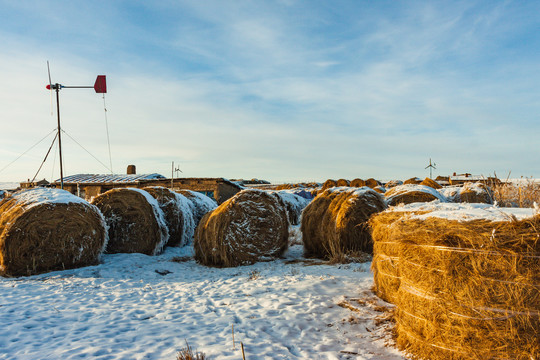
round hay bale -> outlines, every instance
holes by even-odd
[[[435,181],[427,177],[419,184],[431,187],[435,189],[440,189],[443,187]]]
[[[193,206],[193,215],[195,223],[196,227],[205,214],[213,210],[217,207],[217,203],[209,197],[201,193],[194,191],[184,189],[176,191],[183,195],[192,202]]]
[[[482,183],[475,183],[471,184],[467,183],[460,189],[459,196],[460,202],[465,203],[476,203],[493,204],[493,196],[490,188]]]
[[[303,209],[309,204],[310,200],[289,191],[277,191],[271,193],[276,196],[277,196],[284,205],[287,212],[289,223],[292,225],[299,225]]]
[[[462,188],[459,186],[446,186],[438,190],[447,200],[449,202],[460,202],[460,198],[459,195]]]
[[[345,179],[338,179],[336,183],[338,187],[346,187],[350,186],[350,181]]]
[[[386,201],[389,206],[395,206],[399,204],[408,204],[418,202],[430,202],[435,200],[439,200],[446,203],[446,199],[436,190],[430,187],[422,185],[415,185],[409,184],[407,185],[399,185],[388,190],[385,194]]]
[[[304,210],[302,216],[301,229],[303,236],[305,256],[314,257],[325,259],[331,259],[353,252],[371,253],[373,245],[369,228],[367,222],[372,214],[382,211],[386,206],[382,196],[370,188],[365,187],[357,189],[350,189],[344,188],[328,189],[314,199]]]
[[[0,274],[4,276],[16,276],[31,275],[56,270],[60,270],[98,264],[107,242],[107,234],[105,221],[98,208],[64,190],[48,188],[35,188],[16,193],[0,202]]]
[[[434,210],[429,211],[428,205],[415,209],[424,211],[414,214],[404,213],[400,218],[385,222],[398,248],[400,286],[395,301],[397,308],[395,319],[398,346],[416,358],[429,359],[535,359],[540,353],[540,217],[531,208],[526,217],[522,208],[514,212],[510,209],[496,208],[481,204],[446,204],[433,204]]]
[[[422,180],[416,177],[415,177],[408,179],[403,182],[403,185],[416,185],[421,184]]]
[[[281,256],[288,247],[288,225],[287,214],[279,197],[263,191],[255,190],[243,190],[203,217],[196,230],[194,243],[195,259],[200,263],[208,266],[229,267],[251,264],[259,261]]]
[[[184,219],[184,213],[181,209],[180,200],[176,193],[169,189],[164,187],[155,186],[153,187],[146,187],[142,189],[148,192],[151,196],[155,198],[164,214],[165,222],[166,222],[169,234],[169,239],[166,246],[183,246],[186,244],[187,240],[184,235],[184,226],[187,219]]]
[[[383,185],[378,181],[373,178],[368,178],[370,179],[365,180],[365,186],[369,187],[373,189],[378,186],[379,186]]]
[[[350,186],[353,187],[362,187],[366,186],[366,182],[363,179],[357,178],[355,179],[354,179],[350,182]]]
[[[377,186],[372,189],[381,194],[385,194],[386,192],[386,188],[382,186]]]
[[[384,185],[386,189],[388,189],[399,185],[403,185],[403,181],[399,180],[390,180]]]
[[[169,237],[164,215],[157,200],[152,197],[148,192],[135,188],[116,188],[99,195],[92,200],[92,204],[96,205],[103,214],[109,229],[109,241],[106,249],[106,253],[141,253],[149,255],[155,255],[161,252]]]
[[[329,188],[337,187],[337,183],[336,181],[332,179],[329,179],[325,181],[322,186],[322,190],[325,190]]]

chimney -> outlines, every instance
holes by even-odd
[[[130,175],[135,175],[136,173],[136,166],[134,165],[128,165],[127,170],[127,174]]]

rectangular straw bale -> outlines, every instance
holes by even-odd
[[[493,222],[485,219],[463,222],[432,217],[417,219],[410,215],[404,214],[402,219],[392,224],[398,244],[400,286],[397,295],[396,329],[398,346],[418,358],[429,359],[540,359],[540,218]]]

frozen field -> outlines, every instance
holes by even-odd
[[[326,265],[302,260],[302,246],[296,245],[289,250],[284,259],[236,268],[218,269],[205,267],[183,257],[192,256],[192,248],[168,248],[163,255],[153,257],[140,254],[123,254],[105,255],[101,265],[22,278],[0,278],[0,359],[175,359],[177,351],[188,341],[193,348],[203,352],[211,359],[241,359],[240,341],[245,345],[246,359],[404,359],[393,346],[384,346],[390,340],[384,320],[384,313],[376,311],[376,305],[385,305],[370,292],[373,281],[368,264]],[[232,329],[234,325],[235,343],[233,347]]]

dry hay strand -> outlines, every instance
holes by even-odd
[[[184,195],[187,199],[191,201],[193,205],[193,215],[195,223],[195,226],[197,226],[205,214],[215,209],[217,206],[216,202],[209,197],[201,193],[194,191],[184,189],[176,191],[180,194]]]
[[[416,185],[421,184],[422,180],[416,177],[415,177],[408,179],[403,182],[403,185]]]
[[[314,199],[304,210],[302,216],[301,230],[303,235],[304,249],[306,257],[313,257],[325,259],[331,259],[355,252],[372,253],[373,244],[368,225],[370,216],[385,209],[386,205],[382,196],[368,187],[356,189],[339,188],[327,190]]]
[[[471,184],[467,183],[460,189],[459,196],[460,202],[473,203],[478,203],[493,204],[493,196],[490,188],[482,183],[475,183]]]
[[[350,182],[350,186],[353,187],[362,187],[366,186],[366,182],[363,179],[357,178],[355,179],[354,179]]]
[[[365,180],[365,186],[369,187],[373,189],[378,186],[379,186],[383,185],[378,181],[373,178],[368,178],[370,179]]]
[[[303,210],[310,202],[310,200],[291,192],[287,191],[277,191],[272,193],[273,195],[278,197],[284,206],[287,213],[288,219],[290,224],[295,226],[300,224],[301,216]]]
[[[435,200],[439,200],[445,202],[446,200],[438,191],[430,187],[422,185],[413,185],[410,184],[406,185],[402,185],[394,187],[390,189],[384,194],[388,205],[391,206],[395,206],[401,204],[408,204],[416,202],[430,202]]]
[[[346,187],[350,186],[350,181],[345,179],[338,179],[336,183],[338,187]]]
[[[92,204],[96,205],[104,215],[109,229],[109,241],[106,249],[106,253],[141,253],[149,255],[159,254],[168,240],[168,231],[163,212],[160,208],[158,201],[147,192],[136,188],[116,188],[99,195],[92,200]]]
[[[399,180],[390,180],[384,185],[386,189],[388,189],[399,185],[403,185],[403,181]]]
[[[281,256],[288,247],[288,220],[284,205],[278,197],[266,192],[258,190],[243,190],[203,217],[196,230],[194,243],[195,259],[203,265],[221,267],[231,267],[252,264],[258,261],[274,258]]]
[[[427,177],[419,184],[422,185],[423,185],[431,187],[435,189],[440,189],[443,187],[435,181]]]
[[[179,203],[179,199],[176,193],[169,189],[164,187],[155,186],[153,187],[146,187],[142,189],[147,192],[156,199],[162,211],[163,211],[169,234],[169,239],[166,246],[182,246],[186,244],[186,240],[184,236],[184,225],[185,223],[184,214]]]
[[[107,242],[107,233],[104,218],[97,208],[64,190],[45,188],[36,188],[16,193],[0,202],[0,274],[4,276],[20,276],[37,274],[54,270],[60,270],[98,264],[101,255]]]
[[[494,221],[483,219],[461,221],[430,217],[419,219],[405,213],[403,218],[392,223],[394,240],[398,247],[400,285],[397,296],[396,330],[398,346],[418,358],[430,359],[539,359],[540,352],[540,216],[524,220]]]
[[[332,179],[329,179],[325,181],[322,186],[322,190],[325,190],[329,188],[337,187],[337,183],[336,181]]]

